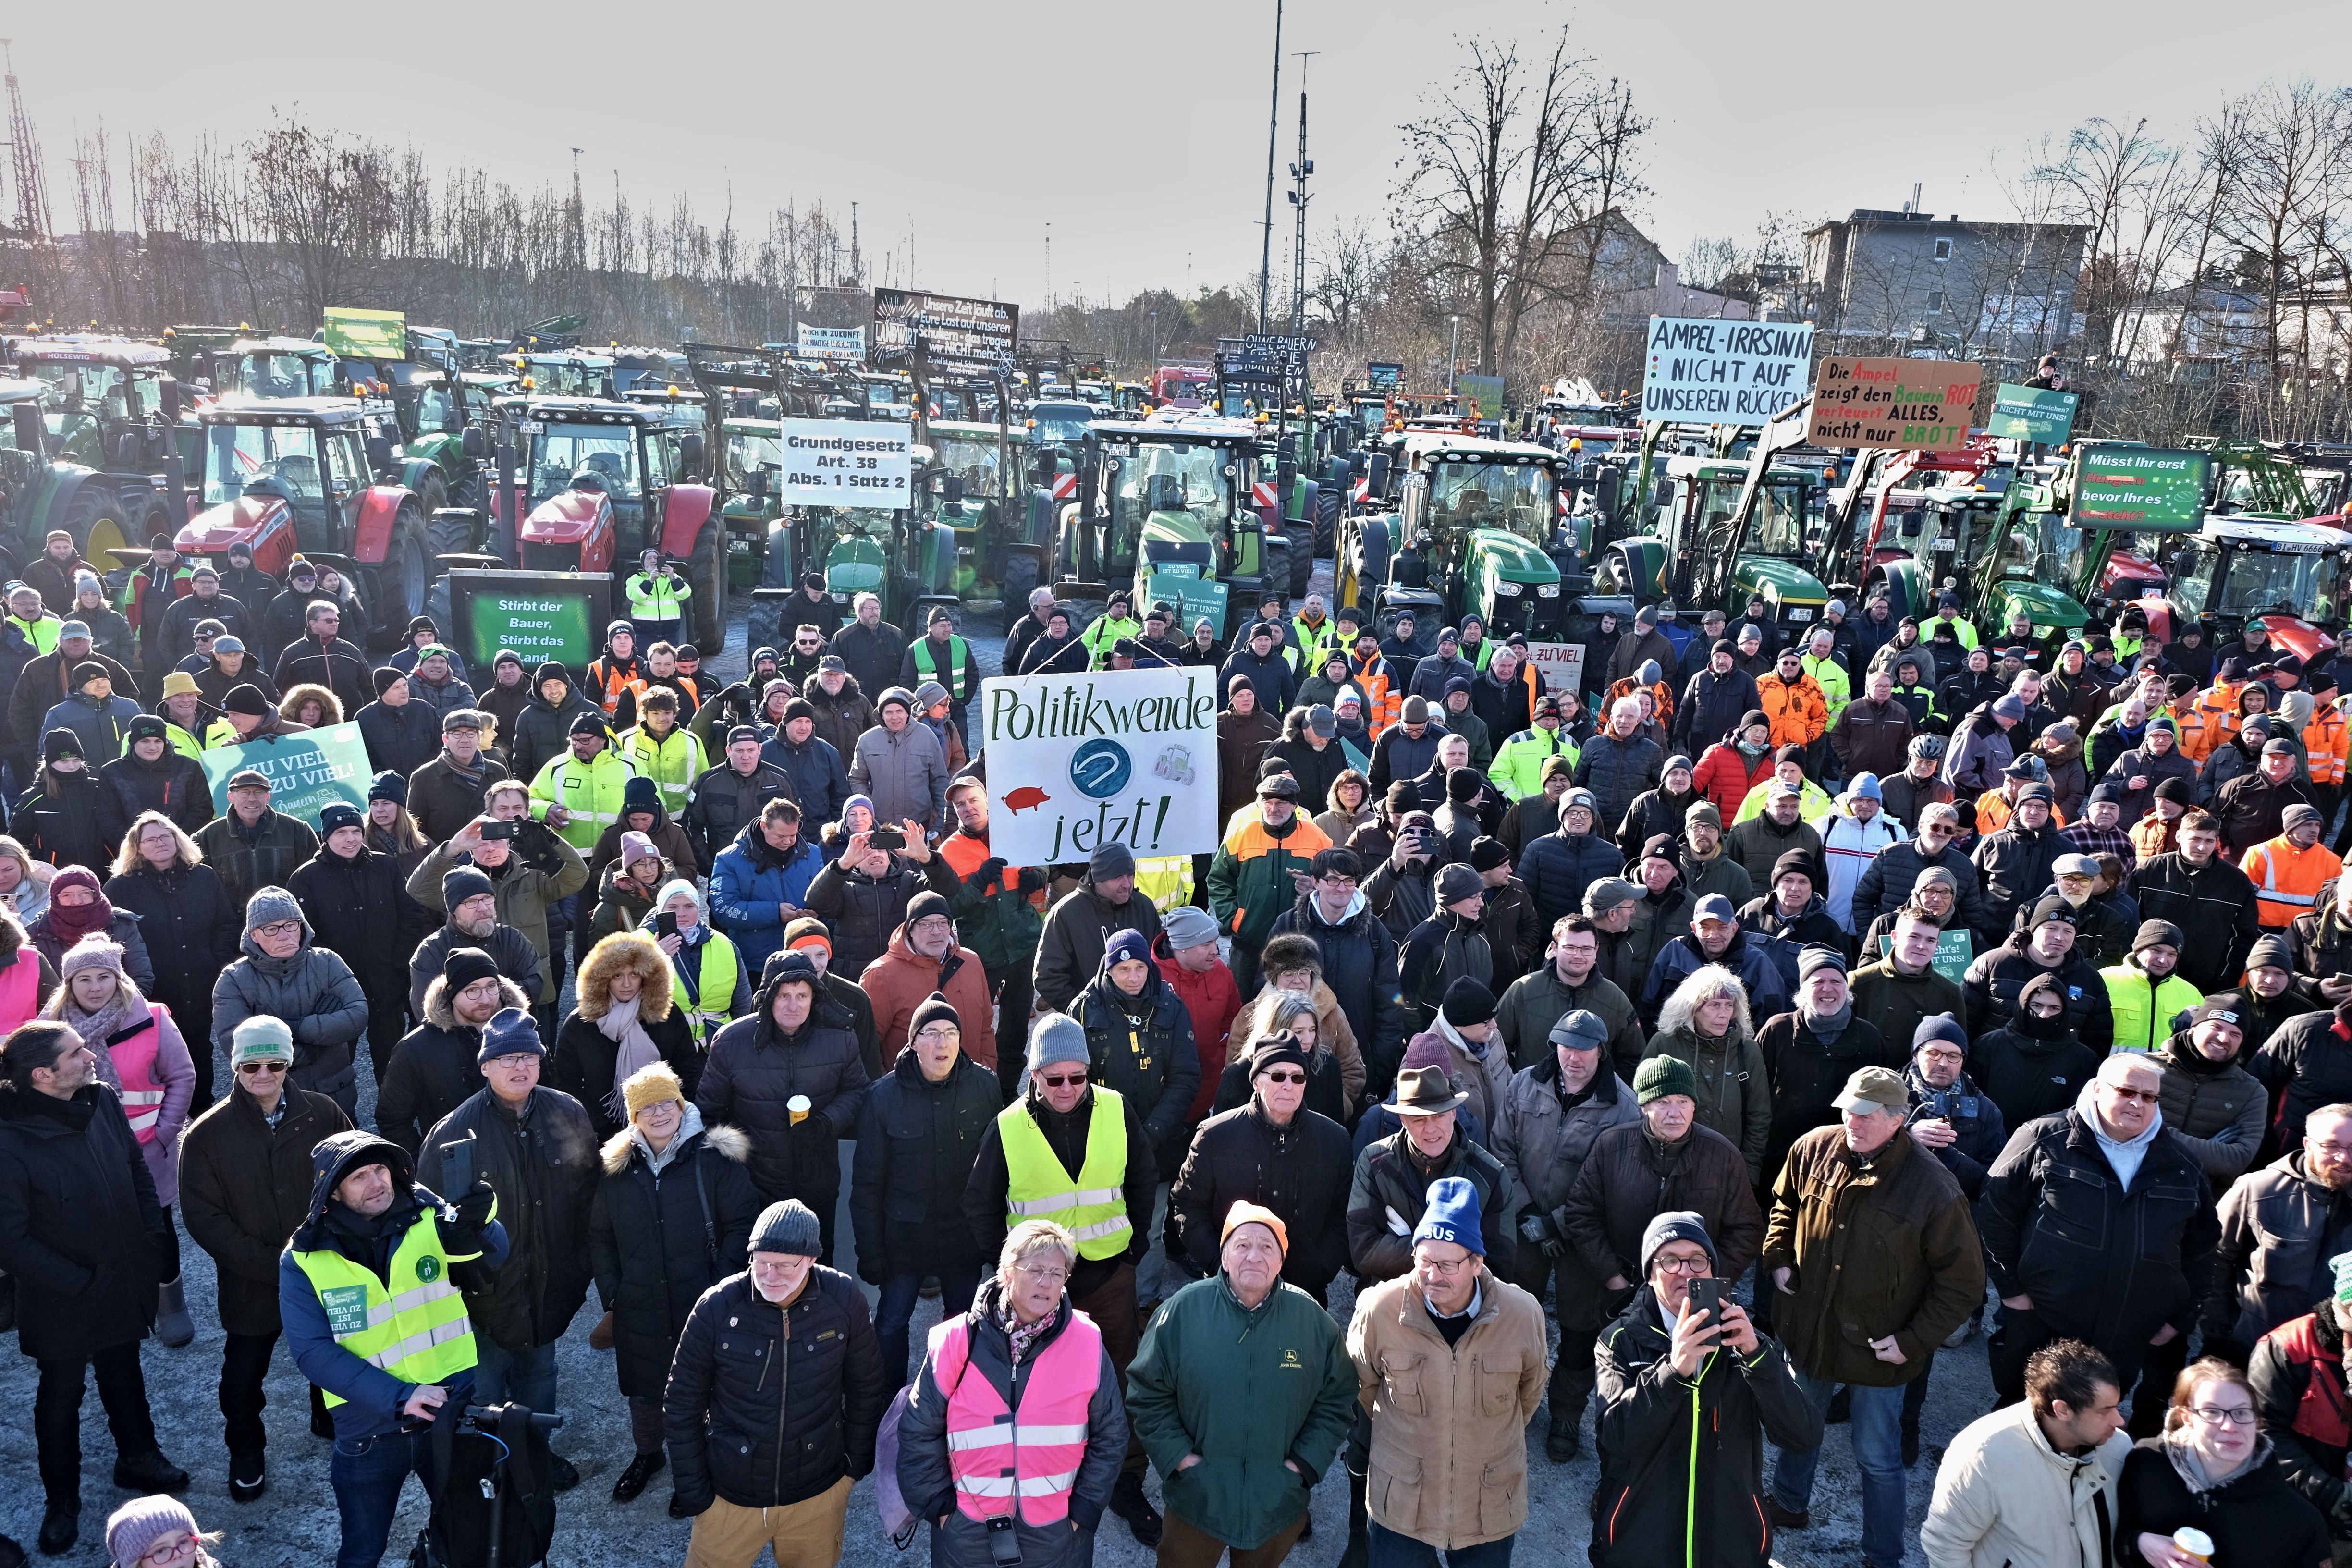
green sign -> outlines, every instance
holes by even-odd
[[[1199,578],[1197,563],[1167,563],[1157,566],[1148,583],[1147,601],[1164,601],[1176,606],[1181,628],[1188,632],[1198,619],[1206,616],[1222,638],[1226,624],[1228,585],[1221,581],[1204,581]]]
[[[2070,517],[2075,527],[2189,531],[2202,524],[2210,458],[2205,452],[2118,446],[2099,446],[2078,449]]]
[[[364,812],[373,771],[358,724],[347,722],[205,751],[200,759],[216,811],[226,816],[228,779],[248,769],[264,774],[271,783],[270,808],[316,828],[320,810],[340,801]]]
[[[1967,970],[1974,956],[1973,939],[1970,931],[1964,926],[1944,931],[1940,936],[1937,952],[1929,967],[1957,984],[1963,982]],[[1882,958],[1891,952],[1892,934],[1882,934],[1877,941]]]
[[[408,356],[404,312],[328,307],[324,312],[322,339],[328,348],[339,355],[364,359],[404,360]]]
[[[1998,385],[1988,433],[1996,437],[2018,438],[2043,445],[2057,445],[2068,439],[2080,401],[2079,394],[2003,383]]]
[[[1475,400],[1477,405],[1477,416],[1482,419],[1499,419],[1503,416],[1505,384],[1503,377],[1465,374],[1456,377],[1456,393],[1463,400]]]
[[[513,650],[529,669],[550,660],[579,671],[601,651],[604,629],[612,617],[614,580],[611,574],[460,569],[449,573],[453,640],[469,668],[488,671],[501,647]]]

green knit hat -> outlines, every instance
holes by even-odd
[[[1678,1057],[1663,1054],[1646,1059],[1640,1064],[1633,1083],[1638,1105],[1645,1106],[1660,1098],[1670,1095],[1681,1095],[1696,1100],[1697,1086],[1695,1071],[1689,1064]]]

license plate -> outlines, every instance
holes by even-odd
[[[1796,607],[1788,610],[1788,618],[1797,623],[1812,619],[1813,612],[1811,608]]]
[[[535,436],[544,433],[546,426],[543,421],[532,419],[525,419],[519,422],[518,428],[524,436]]]
[[[1934,543],[1934,549],[1939,552],[1950,552],[1956,550],[1957,541],[1950,539],[1938,539]]]

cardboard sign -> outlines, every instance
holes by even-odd
[[[775,496],[784,505],[898,510],[910,505],[912,426],[890,422],[807,419],[782,419],[778,445],[784,460]]]
[[[803,357],[839,362],[863,363],[866,357],[865,331],[862,327],[842,328],[818,327],[803,323],[799,326],[797,353]]]
[[[2080,528],[2115,527],[2186,531],[2200,527],[2203,519],[2210,455],[2200,451],[2125,447],[2095,447],[2079,450],[2071,508],[2072,521]]]
[[[1654,317],[1650,319],[1643,394],[1642,420],[1697,421],[1760,426],[1801,397],[1808,384],[1814,328],[1808,324]]]
[[[910,355],[918,338],[922,339],[933,367],[986,374],[1012,363],[1017,346],[1018,306],[1004,302],[937,295],[920,291],[879,288],[874,289],[875,346],[896,362]]]
[[[1958,984],[1964,981],[1967,970],[1974,956],[1973,937],[1968,927],[1961,926],[1941,931],[1937,952],[1929,965],[1933,971]],[[1892,935],[1883,934],[1878,938],[1878,955],[1883,959],[1892,951]]]
[[[1176,631],[1180,640],[1190,636],[1192,626],[1200,618],[1207,616],[1220,639],[1224,634],[1229,601],[1229,585],[1223,581],[1202,581],[1199,576],[1196,563],[1167,563],[1157,568],[1148,582],[1146,604],[1163,601],[1174,606],[1180,618]],[[1189,572],[1179,572],[1179,566],[1189,567]]]
[[[2008,384],[2000,384],[1986,432],[1993,437],[2017,438],[2043,445],[2057,445],[2067,440],[2080,405],[2080,394]]]
[[[1540,676],[1547,693],[1568,692],[1575,694],[1580,704],[1585,695],[1582,684],[1582,668],[1586,650],[1582,644],[1529,643],[1528,649],[1531,662]]]
[[[1834,447],[1956,451],[1964,448],[1983,371],[1971,362],[1831,356],[1821,361],[1806,439],[1812,445]]]
[[[987,679],[982,684],[977,719],[988,763],[991,851],[1015,864],[1055,864],[1085,859],[1100,843],[1125,843],[1139,858],[1212,853],[1219,845],[1216,673],[1209,668],[1192,667]]]
[[[337,801],[353,805],[364,814],[373,771],[358,724],[350,721],[264,740],[207,750],[199,758],[217,812],[227,815],[227,782],[235,774],[248,770],[259,772],[272,783],[269,807],[316,829],[320,811]]]

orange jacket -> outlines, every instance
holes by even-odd
[[[2198,700],[2193,700],[2167,705],[2162,710],[2173,719],[2176,731],[2176,749],[2192,761],[2201,763],[2218,742],[2213,734],[2214,725]]]
[[[2203,750],[2192,752],[2185,743],[2180,749],[2200,763],[2217,748],[2230,740],[2237,733],[2242,717],[2239,709],[2239,698],[2246,683],[2218,683],[2199,695],[2195,706],[2206,718],[2200,742]],[[2188,738],[2184,732],[2179,738],[2184,741]]]
[[[1643,689],[1633,676],[1616,680],[1607,690],[1601,710],[1605,712],[1611,710],[1618,700],[1625,696],[1641,694],[1645,689],[1654,699],[1654,721],[1663,729],[1670,724],[1674,707],[1671,689],[1667,683],[1661,682]]]
[[[2333,703],[2315,707],[2313,717],[2303,731],[2308,770],[2314,785],[2334,785],[2345,782],[2347,770],[2347,742],[2352,740],[2343,711]]]
[[[2158,855],[2171,852],[2179,848],[2179,826],[2183,817],[2164,818],[2152,810],[2132,825],[2127,833],[2138,864],[2144,865]]]
[[[2284,930],[2297,916],[2314,912],[2322,886],[2335,879],[2342,869],[2342,860],[2321,842],[2299,851],[2284,835],[2247,850],[2240,868],[2256,887],[2258,922],[2267,930]]]
[[[1996,787],[1982,794],[1975,804],[1975,821],[1979,834],[1991,834],[2006,826],[2014,810],[2003,795],[2000,786]],[[2067,818],[2053,803],[2051,825],[2062,828],[2067,826]]]
[[[1758,679],[1761,710],[1769,721],[1771,744],[1776,747],[1786,744],[1810,745],[1822,737],[1829,724],[1825,695],[1811,676],[1801,674],[1794,683],[1784,682],[1777,672]]]
[[[1401,715],[1402,694],[1397,688],[1391,667],[1385,658],[1377,654],[1369,662],[1349,656],[1350,679],[1364,692],[1366,706],[1365,719],[1371,733],[1377,735],[1386,727],[1398,721]]]

